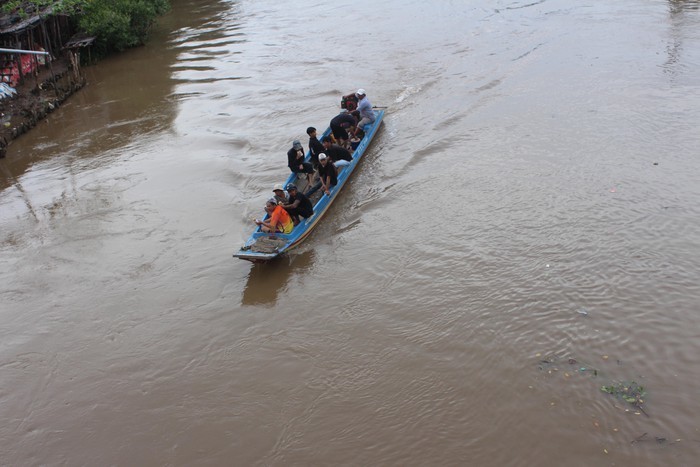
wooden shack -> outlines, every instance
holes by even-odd
[[[6,51],[0,52],[0,80],[14,87],[25,81],[27,77],[39,74],[42,68],[46,69],[50,67],[52,61],[62,58],[64,46],[74,34],[69,17],[64,14],[55,14],[51,7],[46,7],[40,10],[33,9],[32,4],[27,2],[24,7],[24,15],[17,12],[7,13],[0,10],[0,48],[42,52],[48,52],[48,55],[38,55]],[[0,0],[0,8],[8,1]]]
[[[33,11],[29,2],[23,6],[23,15],[16,12],[8,13],[0,9],[0,114],[1,119],[0,134],[0,158],[4,157],[9,143],[35,126],[86,83],[80,69],[80,50],[91,45],[96,39],[75,34],[69,16],[54,12],[51,6]],[[0,0],[0,8],[8,1]]]

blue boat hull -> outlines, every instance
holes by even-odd
[[[382,122],[384,115],[384,110],[377,110],[375,114],[375,122],[364,127],[365,135],[353,153],[353,161],[339,172],[337,185],[331,189],[330,195],[323,194],[314,206],[314,215],[301,221],[290,234],[271,234],[262,232],[259,227],[250,236],[243,247],[232,256],[254,262],[264,262],[272,260],[297,246],[308,236],[335,200],[361,160],[368,146],[377,132]],[[256,245],[263,242],[272,243],[274,248],[266,248],[272,251],[256,251]],[[297,183],[297,174],[292,173],[286,181],[285,186],[290,183]],[[322,134],[326,136],[330,134],[330,127]],[[306,159],[308,163],[311,154],[307,153]]]

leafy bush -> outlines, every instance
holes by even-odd
[[[91,36],[96,36],[95,53],[97,57],[143,44],[147,39],[152,25],[157,17],[167,11],[170,7],[169,0],[4,0],[0,0],[1,9],[4,13],[17,15],[21,18],[26,18],[39,13],[50,11],[67,14],[74,20],[77,30]]]
[[[158,15],[162,14],[169,9],[169,0],[92,0],[85,3],[78,21],[78,28],[89,35],[97,37],[95,49],[98,56],[143,44],[147,39],[151,27]]]

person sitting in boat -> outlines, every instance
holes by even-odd
[[[376,117],[371,103],[367,97],[364,89],[358,89],[355,94],[357,96],[359,104],[358,105],[358,110],[360,114],[360,119],[355,128],[354,132],[354,136],[358,136],[359,131],[364,129],[364,126],[368,124],[374,123]]]
[[[321,153],[319,156],[319,165],[318,169],[319,177],[319,181],[310,189],[304,194],[308,197],[311,197],[318,189],[322,189],[325,194],[330,196],[330,191],[337,183],[337,169],[330,158],[325,153]]]
[[[265,211],[271,216],[266,220],[255,220],[256,225],[260,226],[261,230],[267,233],[282,233],[286,234],[291,233],[294,227],[294,224],[288,212],[280,205],[278,205],[275,198],[272,198],[266,201]]]
[[[287,192],[284,191],[282,184],[276,184],[273,188],[274,198],[277,202],[277,204],[284,204],[288,202],[288,196]]]
[[[289,183],[286,188],[289,195],[289,200],[281,206],[290,214],[295,225],[299,224],[300,220],[300,216],[306,219],[312,216],[314,212],[312,204],[308,197],[302,193],[298,191],[296,185]]]
[[[305,152],[299,140],[294,140],[292,148],[287,152],[288,160],[288,166],[293,173],[299,174],[306,173],[308,183],[311,183],[311,174],[315,173],[312,164],[304,161],[305,156]]]
[[[350,164],[353,158],[350,151],[336,144],[332,144],[331,137],[326,136],[321,139],[324,150],[323,152],[332,160],[335,166],[339,169]]]
[[[306,131],[309,136],[309,148],[311,157],[310,157],[312,164],[315,169],[318,167],[318,154],[324,152],[324,147],[317,137],[317,132],[316,128],[312,127],[308,127]]]
[[[347,146],[349,137],[348,130],[349,128],[353,132],[357,121],[353,115],[347,112],[344,108],[339,114],[331,119],[330,126],[333,136],[341,146]]]

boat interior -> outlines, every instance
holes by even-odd
[[[270,257],[258,257],[244,252],[259,253],[267,255],[277,253],[287,248],[290,241],[297,241],[301,238],[305,237],[308,232],[319,219],[318,212],[322,215],[338,192],[335,188],[332,192],[330,201],[321,203],[324,193],[320,188],[309,197],[315,213],[308,219],[302,219],[289,234],[271,234],[263,233],[259,227],[255,230],[246,244],[240,250],[240,255],[234,255],[254,262],[268,260]],[[316,169],[313,174],[297,173],[291,173],[286,180],[284,187],[290,183],[295,184],[298,191],[305,194],[320,179]],[[351,152],[353,158],[356,162],[364,151],[363,140],[368,136],[364,131],[360,131],[357,138],[347,142],[346,148]],[[352,171],[356,164],[353,163],[347,166],[336,167],[339,180],[338,189],[344,184],[347,177],[342,177],[346,171]],[[338,144],[328,127],[321,137],[330,137],[333,144]],[[310,163],[310,151],[307,150],[305,161]],[[263,220],[268,219],[270,214],[265,213]],[[362,152],[357,154],[358,147],[363,147]],[[381,111],[378,118],[381,123]],[[374,134],[373,130],[370,135]]]

